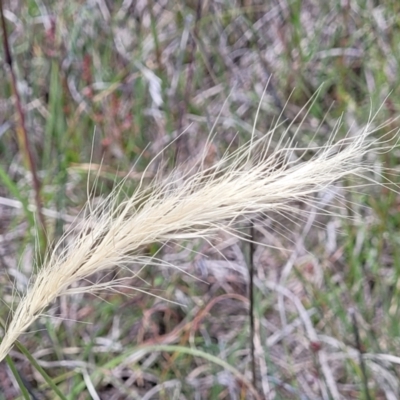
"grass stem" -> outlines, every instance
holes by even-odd
[[[17,138],[20,151],[31,174],[38,219],[38,232],[40,243],[41,254],[43,254],[46,248],[45,221],[42,211],[42,205],[40,193],[40,182],[38,177],[36,165],[30,144],[28,134],[26,128],[25,118],[21,98],[18,90],[16,74],[13,68],[13,58],[10,48],[9,41],[3,8],[3,0],[0,0],[0,13],[1,25],[3,36],[3,47],[5,55],[5,62],[8,67],[12,92],[15,100],[15,104],[18,117],[18,122],[16,128]]]

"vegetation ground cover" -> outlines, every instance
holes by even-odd
[[[300,147],[322,146],[336,131],[336,140],[357,134],[379,108],[374,127],[398,115],[400,8],[397,2],[347,1],[327,2],[311,1],[181,1],[95,1],[44,2],[2,2],[15,74],[37,177],[49,246],[68,229],[90,196],[93,203],[99,202],[123,178],[126,197],[135,191],[144,170],[148,181],[158,174],[165,176],[177,165],[194,165],[212,130],[216,132],[204,161],[209,166],[220,160],[228,147],[233,150],[250,139],[259,103],[256,132],[260,137],[282,120],[278,133],[287,129]],[[229,399],[256,398],[250,387],[254,387],[260,398],[291,399],[396,399],[400,397],[399,357],[399,200],[396,193],[379,186],[344,191],[357,182],[349,179],[334,186],[340,201],[321,191],[313,204],[295,204],[301,212],[286,214],[268,214],[254,221],[253,231],[243,222],[242,236],[249,235],[265,246],[252,245],[222,231],[210,243],[200,240],[170,243],[163,248],[155,244],[143,250],[201,279],[160,266],[148,266],[129,284],[156,296],[128,290],[60,297],[19,341],[45,372],[41,373],[19,347],[12,350],[9,364],[0,364],[1,397],[10,400],[24,395],[21,386],[38,399],[58,397],[44,375],[69,399],[173,399]],[[16,294],[24,292],[40,261],[43,238],[38,234],[37,195],[27,155],[18,139],[21,125],[6,58],[3,51],[0,94],[0,273],[1,318],[5,325],[11,308],[15,308]],[[253,386],[248,294],[250,266],[254,268],[256,382]],[[386,177],[397,183],[398,149],[379,156],[371,153],[369,161],[378,176],[384,166],[392,171]],[[375,133],[378,138],[398,128],[395,120]],[[22,381],[18,384],[7,365],[15,367]],[[147,166],[154,156],[167,147],[159,161]],[[338,215],[323,215],[335,205]],[[104,280],[116,277],[102,275],[94,278]]]

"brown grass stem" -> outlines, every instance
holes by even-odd
[[[39,224],[39,235],[42,251],[46,248],[45,221],[42,211],[42,205],[40,193],[40,182],[37,173],[36,165],[31,148],[28,135],[26,128],[25,117],[17,85],[17,80],[15,72],[13,68],[13,59],[9,44],[7,29],[3,9],[3,1],[0,0],[0,14],[3,37],[3,45],[5,56],[5,62],[8,66],[8,70],[10,75],[10,81],[13,97],[14,95],[16,109],[18,117],[18,122],[16,126],[17,142],[18,140],[19,149],[31,174],[36,208]]]
[[[355,343],[355,347],[358,349],[360,367],[362,376],[362,380],[364,388],[364,393],[367,400],[372,400],[368,385],[368,377],[366,365],[363,355],[363,348],[358,327],[357,319],[355,311],[352,307],[349,311],[353,328]]]
[[[254,278],[255,270],[254,261],[255,245],[254,240],[255,234],[254,223],[251,219],[250,224],[250,237],[251,239],[249,243],[249,302],[249,314],[250,336],[251,367],[252,371],[252,382],[254,387],[257,387],[256,367],[255,344],[255,329],[254,290]]]

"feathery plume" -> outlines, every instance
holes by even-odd
[[[0,346],[0,361],[7,355],[15,342],[59,295],[76,293],[78,289],[88,293],[102,285],[111,287],[113,283],[88,286],[79,289],[70,287],[73,283],[111,268],[146,261],[140,253],[143,247],[156,242],[165,243],[172,239],[187,239],[211,236],[216,230],[232,227],[239,218],[272,211],[283,211],[291,209],[291,203],[295,200],[311,201],[314,194],[349,174],[364,176],[369,169],[368,165],[362,161],[363,156],[372,149],[376,148],[377,141],[371,139],[372,128],[370,123],[357,137],[343,139],[334,145],[330,142],[325,146],[318,149],[296,149],[293,145],[294,138],[287,140],[287,144],[271,153],[270,144],[274,129],[261,139],[253,139],[232,154],[227,154],[213,167],[193,169],[180,176],[176,173],[163,183],[155,182],[146,188],[142,181],[134,195],[118,204],[117,199],[120,187],[95,210],[88,206],[79,228],[79,234],[64,247],[67,237],[63,237],[48,256],[44,265],[17,306]],[[307,162],[301,159],[310,151],[315,153]],[[382,140],[377,143],[380,150],[387,150]]]

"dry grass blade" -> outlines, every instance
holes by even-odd
[[[65,237],[48,256],[43,267],[34,280],[24,298],[19,302],[0,346],[0,361],[6,356],[17,339],[59,295],[75,292],[69,289],[72,284],[93,274],[115,267],[143,261],[140,251],[142,247],[155,242],[164,243],[172,239],[187,239],[212,235],[218,229],[230,227],[240,218],[263,212],[291,209],[291,201],[300,199],[307,201],[316,192],[349,174],[364,175],[369,167],[362,162],[362,156],[377,145],[369,136],[373,130],[369,124],[357,137],[344,139],[338,143],[321,148],[307,161],[302,161],[305,150],[299,155],[290,143],[284,148],[271,152],[269,148],[273,131],[260,139],[253,139],[233,154],[227,155],[213,167],[173,175],[163,183],[156,182],[145,188],[142,182],[134,196],[120,203],[116,200],[121,187],[95,210],[88,206],[78,236],[64,248]],[[82,290],[89,291],[97,286],[85,286]],[[381,141],[378,147],[383,150],[385,144]]]

